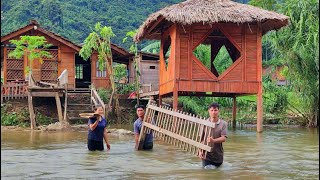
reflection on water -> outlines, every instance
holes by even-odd
[[[228,141],[224,144],[225,154],[225,162],[219,169],[202,169],[198,158],[165,143],[156,140],[153,151],[134,151],[134,136],[110,136],[111,150],[100,152],[88,152],[86,142],[87,132],[47,132],[25,131],[1,131],[1,178],[8,179],[78,179],[318,179],[319,171],[319,134],[317,129],[279,129],[277,130],[267,130],[261,134],[257,134],[254,130],[243,130],[229,131]]]

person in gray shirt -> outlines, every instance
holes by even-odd
[[[145,107],[143,105],[139,105],[136,109],[136,111],[138,118],[134,123],[134,127],[135,141],[135,149],[138,150],[139,144],[139,138],[141,130],[142,124],[144,118],[145,112]],[[145,139],[143,146],[143,150],[149,150],[153,149],[153,134],[151,130],[149,134],[146,134]]]
[[[214,123],[215,123],[215,128],[213,128],[209,134],[213,135],[207,138],[207,143],[208,141],[209,145],[213,145],[213,150],[212,152],[208,152],[206,157],[204,157],[203,151],[199,149],[199,156],[202,160],[202,166],[205,167],[209,165],[214,165],[215,167],[219,167],[223,162],[223,156],[224,152],[222,143],[226,141],[227,135],[227,122],[224,121],[219,118],[219,104],[217,103],[211,103],[208,108],[208,112],[210,117],[209,120]],[[204,140],[204,133],[202,133],[202,143]]]

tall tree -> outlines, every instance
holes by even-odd
[[[26,54],[28,58],[29,64],[29,66],[25,67],[25,74],[29,73],[32,69],[33,63],[34,60],[38,60],[42,65],[43,61],[44,56],[45,57],[50,58],[53,56],[48,52],[49,51],[43,50],[53,45],[47,43],[45,37],[41,36],[21,36],[19,40],[10,40],[11,43],[15,45],[16,48],[7,55],[10,57],[14,57],[19,59],[23,57]]]
[[[44,21],[48,21],[50,25],[56,28],[56,26],[58,26],[63,29],[63,14],[62,10],[61,5],[60,3],[54,0],[46,0],[42,1],[42,6],[44,11],[44,15],[39,17]]]
[[[267,35],[267,39],[276,55],[273,57],[282,62],[285,67],[284,75],[289,79],[293,88],[303,107],[301,116],[303,116],[308,122],[308,126],[311,127],[318,126],[319,116],[319,1],[315,0],[302,1],[298,0],[286,0],[282,1],[268,0],[264,1],[256,0],[252,0],[250,4],[277,11],[290,17],[290,25],[276,32],[271,32]]]
[[[132,42],[129,49],[131,53],[134,53],[135,55],[134,59],[135,77],[135,85],[137,101],[137,105],[139,105],[140,101],[139,103],[140,96],[139,98],[140,82],[139,78],[141,74],[140,71],[138,63],[138,50],[137,43],[135,43],[133,42],[133,38],[137,32],[137,30],[133,30],[135,31],[130,31],[126,33],[126,36],[123,40],[123,42],[126,42],[129,37],[132,41]]]
[[[88,36],[85,40],[83,45],[79,53],[81,57],[82,57],[86,60],[89,59],[94,52],[97,52],[98,54],[99,69],[102,70],[106,67],[108,76],[110,79],[111,88],[112,92],[108,103],[108,108],[107,106],[105,114],[107,118],[111,106],[113,98],[115,97],[116,105],[118,101],[117,96],[115,96],[116,92],[115,79],[114,80],[113,66],[113,62],[111,44],[111,38],[115,36],[113,32],[111,27],[103,26],[102,27],[100,22],[99,22],[95,24],[95,28]]]

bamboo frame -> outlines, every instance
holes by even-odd
[[[198,150],[203,151],[206,157],[207,152],[212,152],[213,143],[207,143],[207,137],[212,136],[212,132],[215,127],[215,123],[208,121],[207,119],[183,112],[166,107],[158,106],[154,104],[148,104],[146,112],[142,126],[140,135],[139,140],[139,146],[138,150],[141,150],[144,142],[145,135],[152,130],[157,138],[162,140],[169,144],[173,145],[177,147],[182,150],[189,152],[197,156]],[[154,124],[151,120],[155,118],[155,114],[158,114]]]

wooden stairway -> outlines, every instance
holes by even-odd
[[[91,99],[90,89],[75,89],[71,90],[68,90],[68,105],[67,110],[68,120],[70,124],[81,123],[81,124],[85,124],[89,121],[88,120],[87,118],[83,118],[78,115],[81,113],[92,113],[93,111],[93,107],[92,107],[90,99]]]

